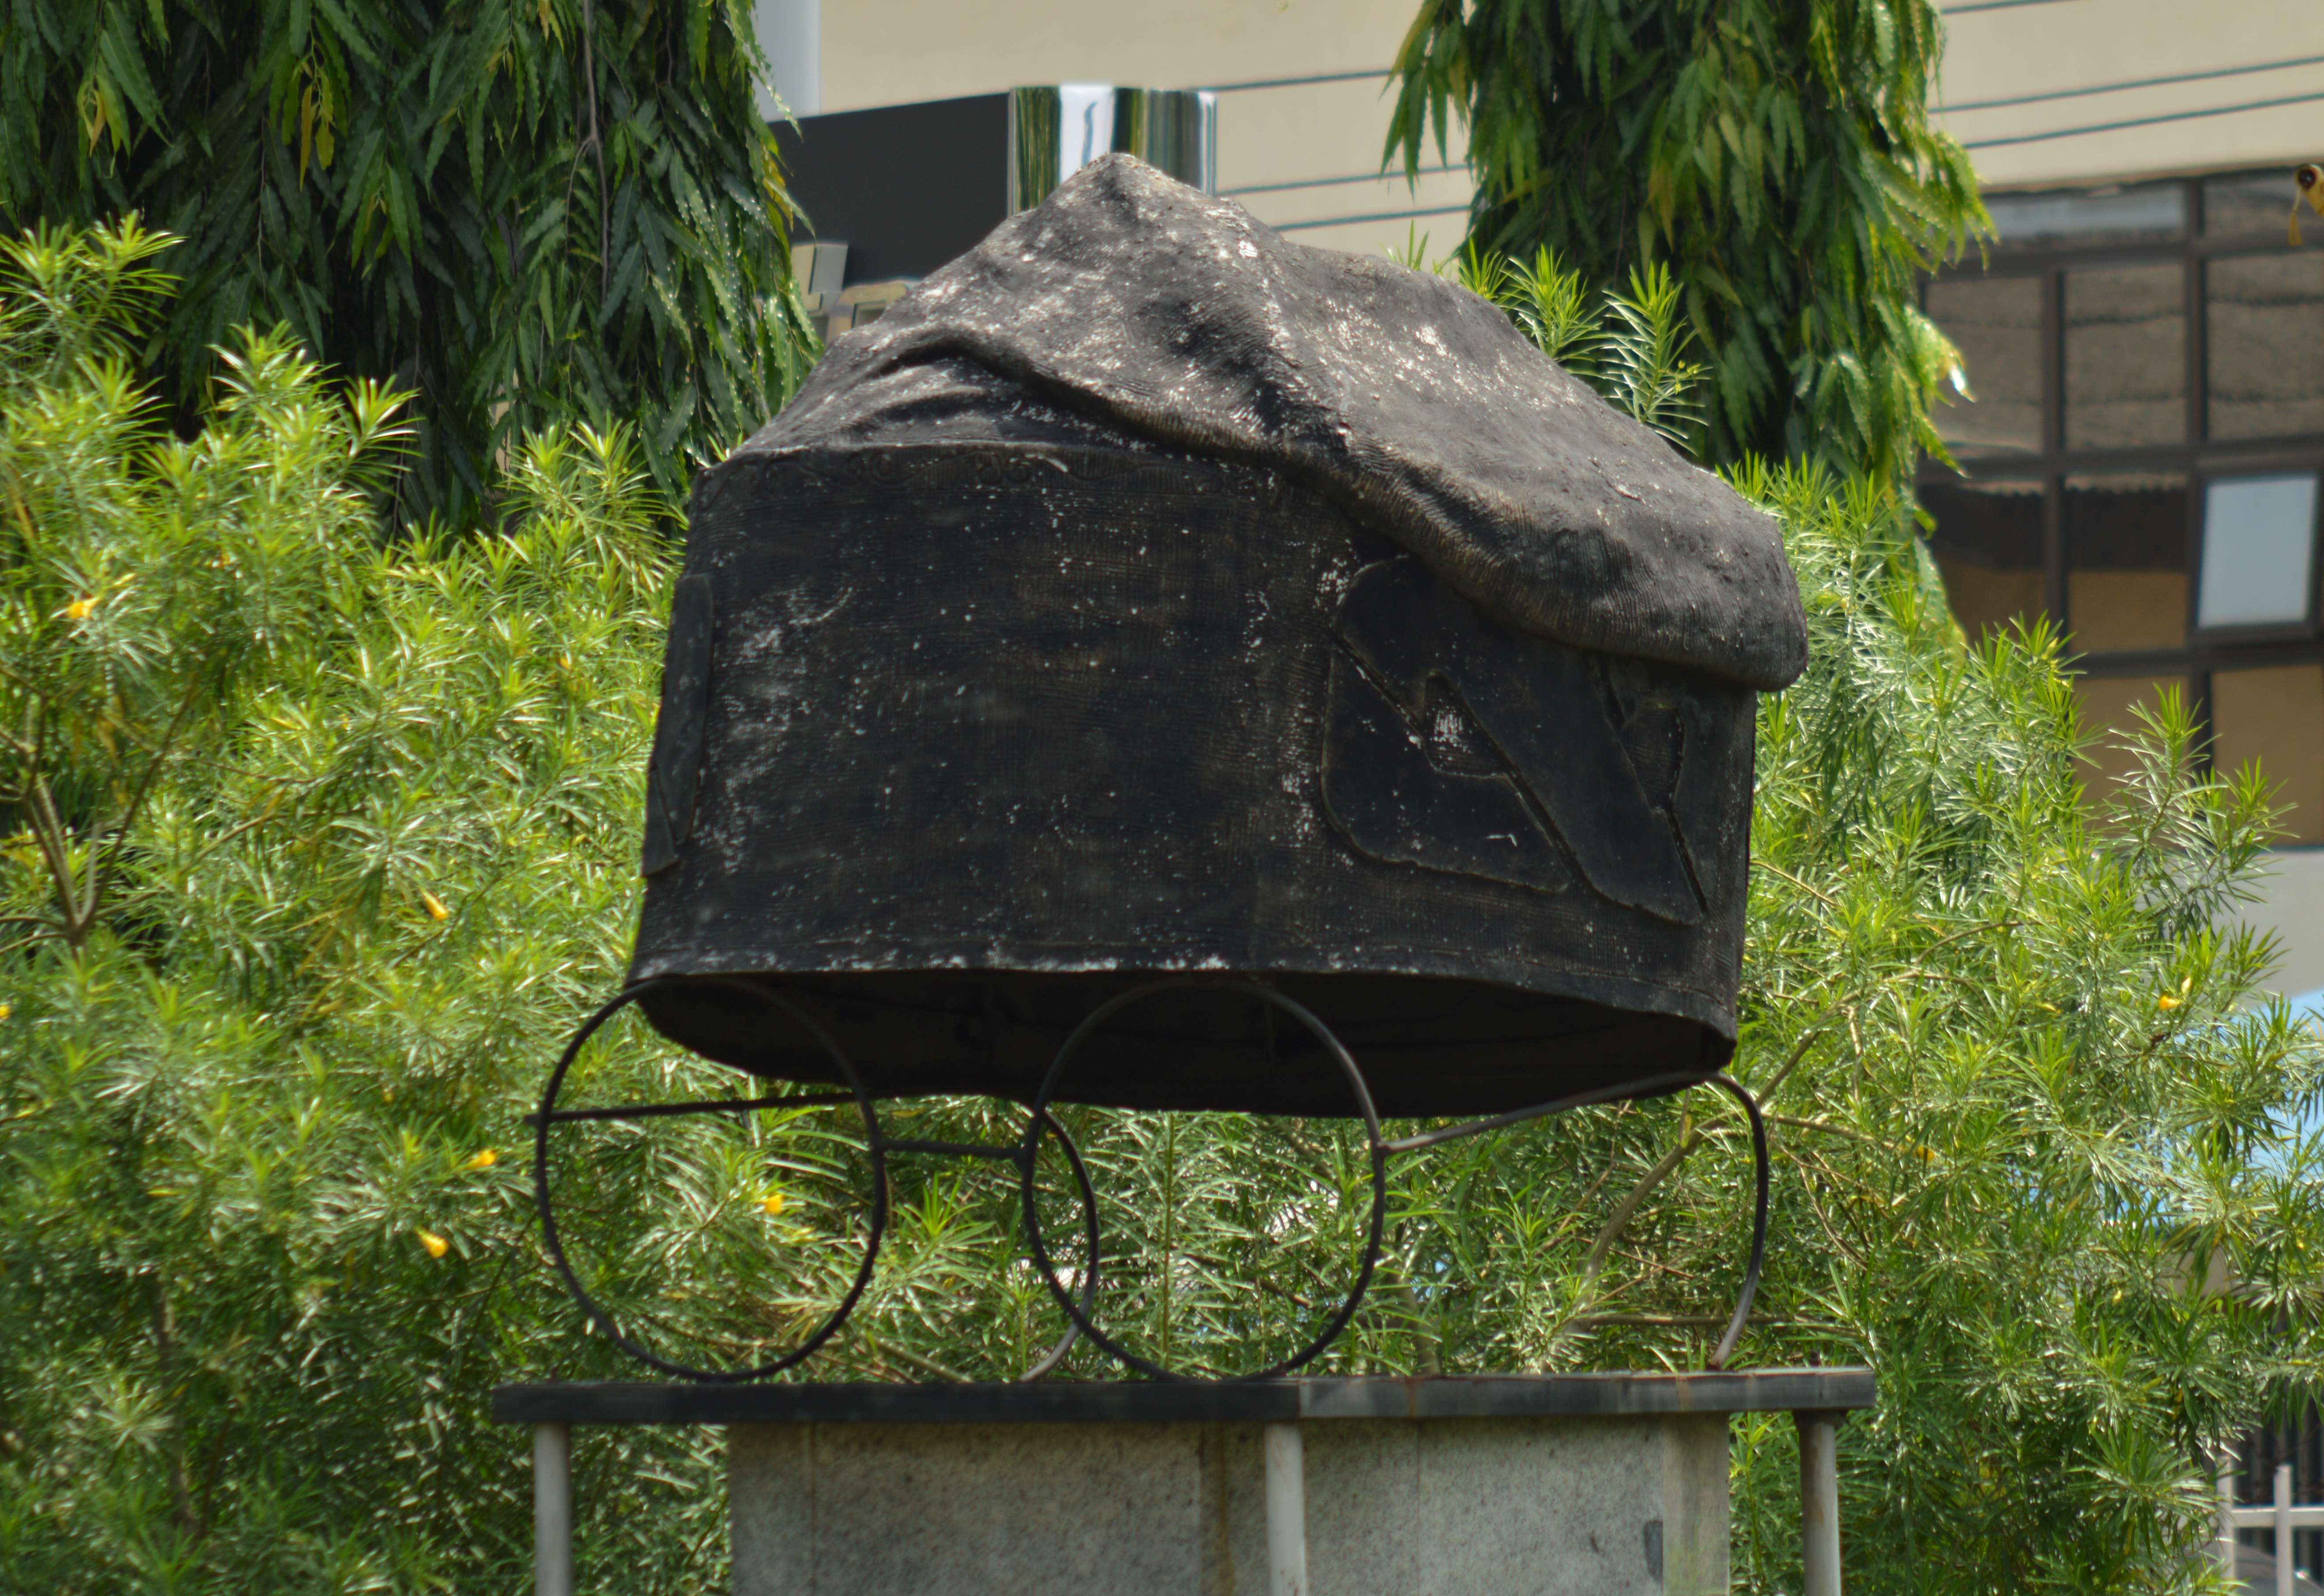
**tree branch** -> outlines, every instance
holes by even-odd
[[[1700,1131],[1690,1127],[1673,1149],[1628,1193],[1599,1234],[1583,1264],[1584,1279],[1594,1280],[1624,1227],[1653,1189],[1670,1175],[1702,1139]]]

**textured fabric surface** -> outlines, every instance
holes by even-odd
[[[1031,1096],[1068,1035],[1100,1003],[1159,976],[1254,975],[1320,1017],[1353,1053],[1383,1114],[1495,1113],[1578,1091],[1713,1072],[1731,1055],[1748,876],[1754,693],[1696,669],[1591,653],[1486,622],[1411,555],[1278,471],[1141,444],[1026,437],[1037,417],[1020,409],[992,436],[838,448],[731,468],[690,518],[649,787],[650,868],[631,978],[737,976],[766,979],[840,1044],[876,1091]],[[1071,1102],[1326,1114],[1353,1110],[1344,1076],[1294,1023],[1268,1032],[1240,996],[1176,994],[1086,1050],[1060,1089]],[[830,1080],[820,1042],[727,987],[687,983],[645,1001],[662,1034],[702,1054],[776,1079]]]
[[[1096,161],[918,287],[875,325],[839,339],[790,406],[714,475],[765,463],[770,456],[945,437],[954,420],[989,436],[997,413],[1020,406],[1035,432],[1054,408],[1119,435],[1280,469],[1421,557],[1445,581],[1511,625],[1573,647],[1677,664],[1756,689],[1786,686],[1805,665],[1804,624],[1796,586],[1774,521],[1538,353],[1495,307],[1453,283],[1392,264],[1287,242],[1234,204],[1178,184],[1130,156]]]

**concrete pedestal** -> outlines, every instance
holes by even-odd
[[[498,1417],[530,1424],[712,1422],[728,1426],[733,1596],[1717,1596],[1728,1591],[1728,1415],[1738,1411],[1794,1410],[1823,1426],[1874,1399],[1868,1371],[1821,1370],[1746,1373],[1285,1380],[1219,1385],[1060,1383],[1028,1386],[578,1386],[510,1388],[495,1395]]]
[[[744,1426],[729,1432],[733,1596],[1270,1596],[1262,1428],[1259,1425]],[[1722,1596],[1728,1588],[1728,1422],[1721,1415],[1651,1418],[1370,1421],[1314,1426],[1304,1436],[1305,1571],[1313,1591],[1331,1596]]]

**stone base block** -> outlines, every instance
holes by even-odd
[[[739,1424],[729,1430],[733,1596],[1268,1596],[1262,1426],[1257,1423]],[[1345,1420],[1304,1424],[1307,1569],[1316,1596],[1722,1596],[1728,1588],[1728,1417],[1717,1413]]]

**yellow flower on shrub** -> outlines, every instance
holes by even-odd
[[[463,1164],[464,1171],[476,1171],[493,1167],[497,1161],[496,1150],[488,1147],[480,1151]]]
[[[777,1191],[767,1194],[763,1198],[761,1205],[768,1216],[771,1217],[778,1216],[784,1211],[787,1205],[783,1193]]]
[[[69,619],[77,622],[86,620],[94,610],[96,601],[90,597],[83,597],[74,601],[67,606],[64,612]]]
[[[448,908],[433,893],[423,890],[420,894],[423,904],[432,919],[441,922],[448,917]]]
[[[416,1236],[431,1259],[441,1260],[448,1251],[448,1243],[445,1238],[424,1228],[417,1228],[415,1232]]]

